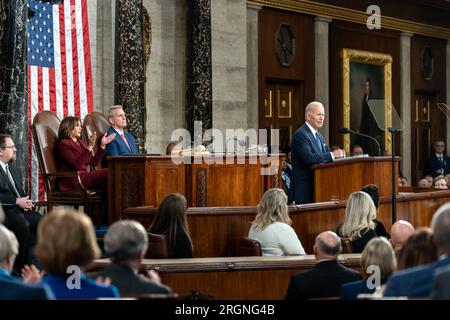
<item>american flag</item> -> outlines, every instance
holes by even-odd
[[[35,15],[28,20],[28,84],[29,156],[30,193],[32,199],[42,201],[45,197],[43,184],[40,175],[38,162],[31,134],[31,125],[34,115],[43,110],[50,110],[56,113],[60,120],[69,115],[74,115],[82,118],[88,113],[93,111],[92,79],[88,22],[87,0],[65,0],[60,4],[51,4],[47,2],[32,0],[28,0],[28,5]]]

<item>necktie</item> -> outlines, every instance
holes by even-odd
[[[322,146],[319,136],[318,132],[316,132],[315,138],[316,136],[316,141],[320,151],[322,152]]]
[[[17,197],[20,197],[20,195],[16,187],[15,182],[11,174],[9,167],[9,165],[6,165],[6,173],[10,182],[13,187],[15,193]]]
[[[121,136],[124,141],[126,144],[129,150],[131,151],[130,145],[129,144],[126,138],[125,137],[124,133],[122,132]]]

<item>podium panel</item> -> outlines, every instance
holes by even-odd
[[[390,156],[378,157],[355,158],[326,163],[313,166],[314,172],[314,190],[315,202],[320,202],[340,200],[346,200],[352,192],[360,191],[362,187],[368,184],[377,184],[380,196],[388,196],[392,195],[392,185],[391,162],[392,160]],[[398,177],[398,166],[399,156],[396,159],[396,173],[397,171],[396,184]]]

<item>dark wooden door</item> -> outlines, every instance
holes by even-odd
[[[279,129],[279,141],[280,151],[283,151],[285,147],[289,145],[293,134],[298,127],[303,116],[303,112],[300,106],[303,100],[301,82],[289,83],[278,81],[268,81],[265,83],[264,94],[264,99],[259,111],[260,124],[260,128],[271,129]]]
[[[433,124],[437,115],[436,94],[430,94],[416,93],[414,99],[413,107],[411,111],[411,118],[412,124],[411,131],[412,135],[411,140],[411,152],[412,184],[415,185],[423,176],[423,171],[426,160],[430,157],[432,146],[432,140],[436,133],[433,130]]]

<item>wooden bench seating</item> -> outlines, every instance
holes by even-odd
[[[256,207],[192,207],[188,209],[188,222],[194,246],[194,257],[212,257],[239,256],[239,240],[247,236],[250,226],[256,215]],[[316,236],[321,232],[327,230],[335,230],[343,220],[345,212],[346,201],[335,201],[302,205],[290,206],[290,216],[292,220],[292,226],[298,235],[307,253],[312,254],[312,249]],[[450,201],[450,190],[444,190],[422,193],[408,193],[397,195],[397,219],[404,219],[409,221],[416,227],[429,226],[433,214],[440,205]],[[140,221],[145,227],[149,227],[157,211],[156,207],[127,208],[123,217]],[[391,197],[381,197],[378,218],[389,231],[392,224],[391,209]]]
[[[179,259],[145,259],[140,271],[155,270],[159,272],[162,282],[172,288],[173,292],[181,296],[192,291],[211,295],[216,299],[243,299],[247,300],[256,299],[284,299],[287,288],[292,275],[302,272],[311,268],[317,263],[313,255],[306,256],[264,257],[234,257]],[[339,257],[339,261],[348,267],[360,271],[360,254],[344,254]],[[95,260],[92,271],[98,270],[104,267],[109,263],[108,259]]]

